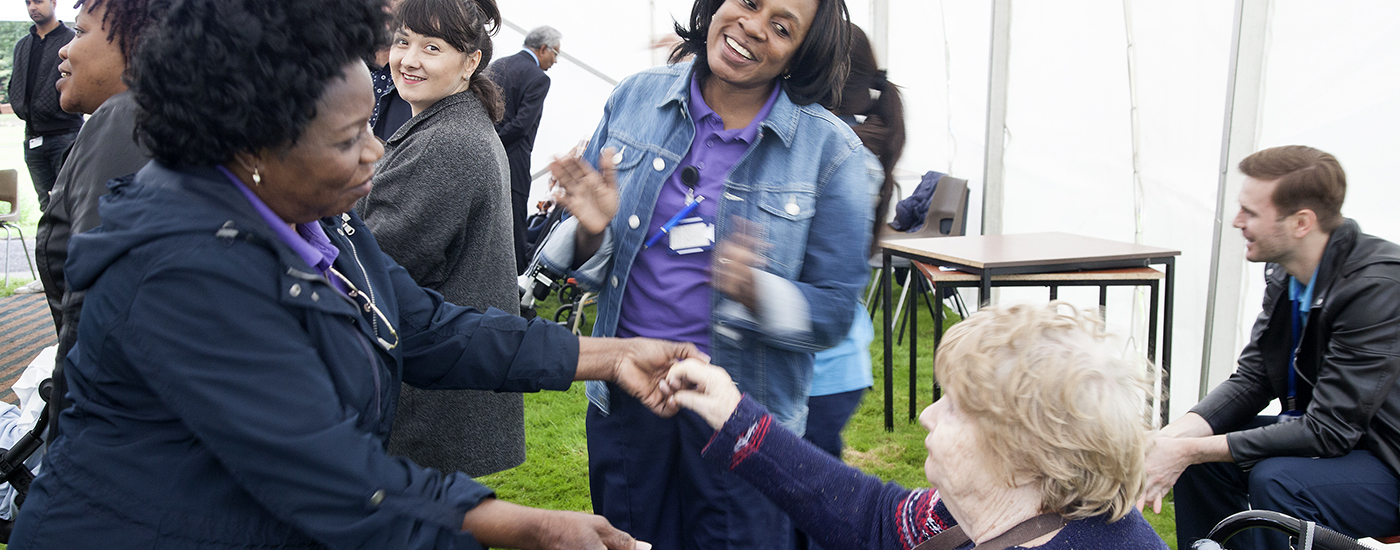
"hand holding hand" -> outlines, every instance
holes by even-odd
[[[539,543],[537,548],[552,550],[569,550],[578,549],[601,550],[651,550],[651,544],[636,540],[627,533],[617,529],[601,516],[576,512],[554,511],[547,511],[542,521],[538,525]]]
[[[575,155],[554,159],[549,166],[551,173],[563,190],[558,196],[558,202],[567,209],[578,221],[580,230],[591,236],[600,236],[617,212],[619,203],[616,182],[616,173],[613,161],[614,150],[609,148],[602,151],[599,161],[600,170],[596,170],[580,157]]]
[[[645,338],[618,339],[627,345],[617,360],[615,372],[612,382],[634,396],[657,415],[667,417],[674,415],[679,410],[674,404],[668,401],[661,384],[677,361],[688,360],[705,365],[710,359],[692,344]]]
[[[677,407],[681,407],[691,410],[699,415],[715,430],[719,430],[730,417],[737,408],[742,396],[735,384],[723,368],[695,360],[685,360],[673,366],[663,382],[662,392],[670,397],[667,401]]]

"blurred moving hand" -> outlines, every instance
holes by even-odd
[[[735,219],[730,223],[736,228],[716,246],[711,274],[713,288],[733,300],[742,304],[751,311],[757,311],[757,301],[755,287],[755,271],[763,268],[764,264],[762,256],[757,251],[767,244],[759,237],[754,234],[754,229],[745,220]]]
[[[563,190],[557,200],[578,220],[581,237],[600,237],[616,213],[619,207],[614,160],[615,152],[611,147],[603,150],[599,160],[600,171],[596,170],[579,156],[575,155],[554,159],[549,166],[551,173]]]

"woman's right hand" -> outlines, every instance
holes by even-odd
[[[555,159],[548,167],[563,191],[558,196],[558,202],[567,209],[578,221],[579,230],[589,237],[601,236],[606,228],[618,211],[619,203],[616,182],[616,173],[613,161],[614,151],[611,147],[602,151],[599,162],[600,171],[596,170],[580,157],[576,155]]]
[[[742,395],[728,374],[723,368],[695,359],[687,359],[672,367],[662,385],[662,392],[670,395],[669,399],[677,406],[691,410],[699,415],[715,430],[719,430],[732,415],[742,399]]]

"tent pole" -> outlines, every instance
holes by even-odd
[[[889,45],[889,0],[870,0],[870,32],[868,36],[876,57],[877,63],[888,67],[889,63],[888,49]]]
[[[1004,197],[1004,166],[1003,162],[1009,66],[1011,13],[1011,0],[993,0],[992,23],[985,149],[982,206],[982,235],[998,235],[1002,233]]]
[[[1245,242],[1240,232],[1232,227],[1238,196],[1244,177],[1236,168],[1239,162],[1257,149],[1268,23],[1272,0],[1237,0],[1221,151],[1217,200],[1214,222],[1214,235],[1208,286],[1201,372],[1199,382],[1199,399],[1233,372],[1239,349],[1236,339],[1242,306]]]

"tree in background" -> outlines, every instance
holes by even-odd
[[[0,21],[0,103],[9,103],[6,92],[6,88],[13,69],[13,58],[14,46],[28,31],[33,22],[29,21]],[[72,26],[72,22],[65,22],[68,26]]]

